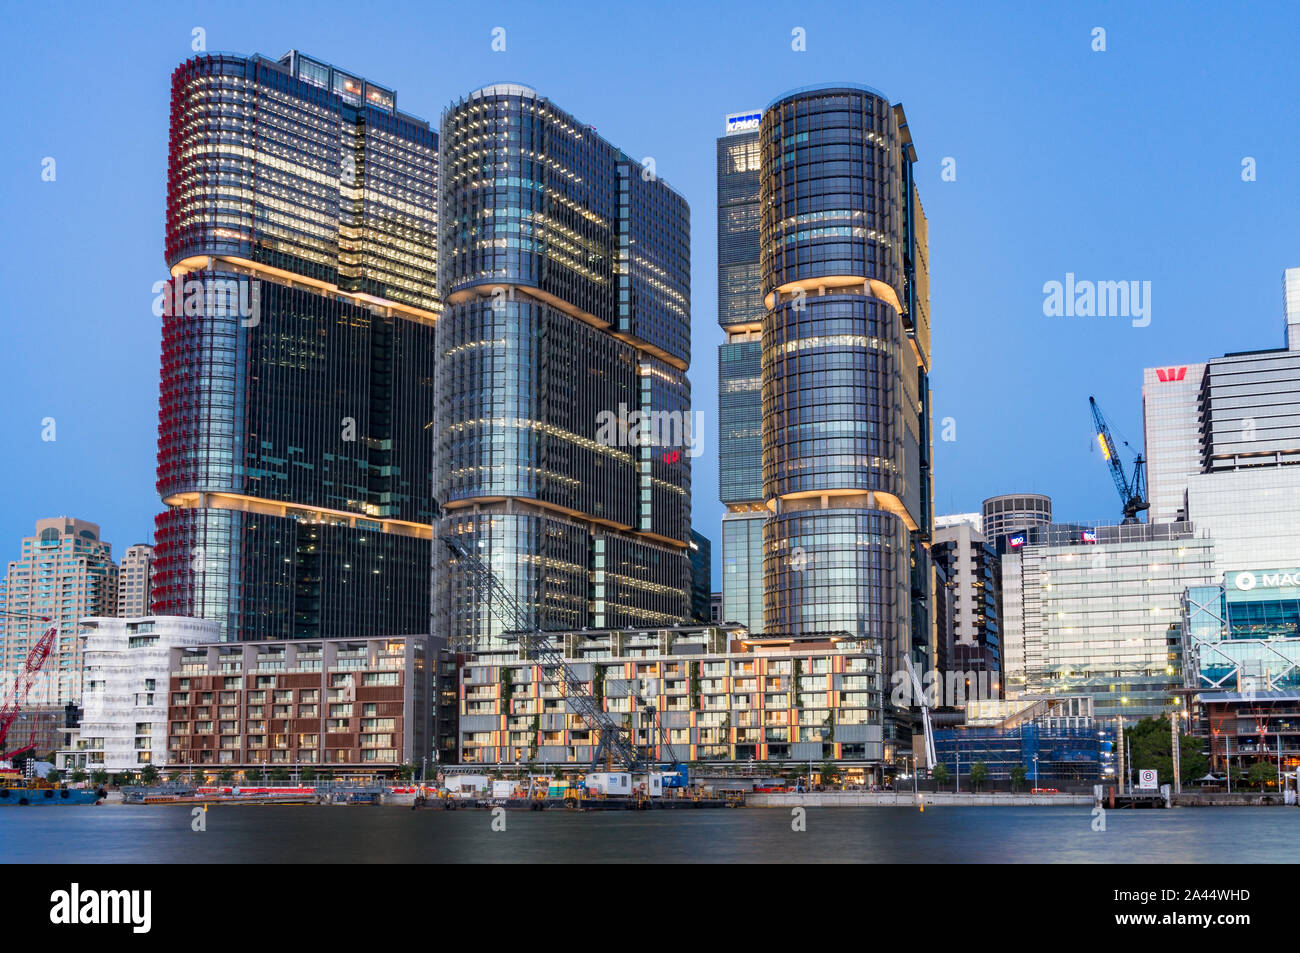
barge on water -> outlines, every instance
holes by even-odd
[[[81,789],[57,788],[50,786],[7,785],[0,781],[0,806],[66,806],[99,804],[105,793],[95,789]]]
[[[413,810],[455,810],[468,809],[491,810],[498,808],[523,811],[564,810],[585,812],[663,810],[716,809],[744,807],[745,801],[743,793],[730,793],[720,796],[649,797],[645,796],[583,796],[575,793],[564,797],[537,796],[499,797],[417,797],[412,806]]]
[[[132,789],[124,792],[123,801],[128,804],[163,805],[266,805],[270,804],[303,805],[321,803],[321,798],[313,787],[288,788],[280,787],[224,787],[216,788],[200,787],[193,790],[155,791],[148,789]]]
[[[21,773],[6,765],[0,768],[0,806],[65,806],[98,804],[106,794],[102,789],[58,787],[41,779],[26,779]]]

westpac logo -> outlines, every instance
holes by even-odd
[[[1175,382],[1184,380],[1188,369],[1185,365],[1181,367],[1161,368],[1156,369],[1156,373],[1157,377],[1160,382]]]
[[[1249,591],[1258,587],[1269,588],[1300,587],[1300,570],[1266,570],[1264,571],[1245,571],[1237,573],[1233,579],[1234,587],[1240,591]]]
[[[151,927],[151,910],[152,892],[148,890],[81,890],[78,883],[73,882],[69,890],[58,890],[51,894],[50,923],[58,925],[92,925],[129,924],[135,934],[149,933]]]

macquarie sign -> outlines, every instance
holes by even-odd
[[[1263,589],[1272,590],[1291,588],[1300,588],[1300,568],[1284,569],[1247,570],[1226,573],[1227,588],[1244,592]]]

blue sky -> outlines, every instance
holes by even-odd
[[[160,321],[151,314],[152,284],[162,276],[169,72],[191,53],[192,29],[205,29],[207,50],[276,55],[295,47],[396,89],[399,108],[434,121],[451,99],[492,81],[531,84],[630,154],[655,157],[659,173],[687,196],[693,212],[693,394],[709,425],[694,475],[694,522],[714,543],[716,589],[720,506],[716,501],[715,141],[727,112],[762,106],[786,88],[839,79],[869,84],[905,106],[919,155],[918,182],[930,223],[935,434],[952,417],[956,440],[935,442],[937,512],[973,511],[985,496],[1019,489],[1050,493],[1063,517],[1108,517],[1119,512],[1118,498],[1093,444],[1086,398],[1095,393],[1120,434],[1141,443],[1141,369],[1281,344],[1281,271],[1300,264],[1300,123],[1298,119],[1300,20],[1293,5],[1264,3],[1210,9],[1200,4],[818,3],[495,4],[375,3],[7,6],[0,56],[8,96],[5,147],[0,151],[0,271],[7,314],[0,356],[0,442],[8,457],[0,473],[0,562],[14,557],[37,517],[68,515],[98,521],[117,552],[151,536],[158,502],[153,488]],[[1126,319],[1045,317],[1042,286],[1071,272],[1081,279],[1151,281],[1151,323],[1139,329]],[[506,28],[506,52],[491,51],[491,31]],[[1258,179],[1242,182],[1243,158],[1255,158]],[[943,158],[956,159],[956,181],[941,181]],[[1106,30],[1106,52],[1092,51],[1094,27]],[[790,48],[795,27],[806,30],[806,52]],[[40,178],[46,156],[55,158],[56,181]],[[45,417],[55,418],[55,441],[41,440]]]

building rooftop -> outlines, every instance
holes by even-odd
[[[832,92],[838,90],[850,90],[868,93],[892,104],[892,99],[876,88],[864,84],[852,82],[831,82],[801,86],[787,90],[770,100],[763,110],[765,112],[777,103],[786,99],[806,94],[822,92]]]
[[[1266,692],[1201,692],[1202,703],[1272,701],[1287,702],[1300,702],[1300,692],[1264,691]]]

